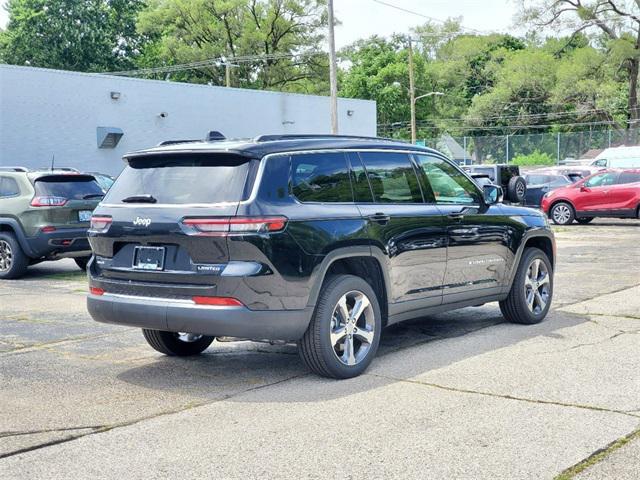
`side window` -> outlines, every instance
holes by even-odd
[[[588,187],[602,187],[611,185],[615,183],[618,175],[616,172],[611,172],[607,173],[604,173],[596,175],[590,178],[586,181],[584,185]]]
[[[480,203],[480,193],[474,183],[460,171],[455,167],[442,159],[425,155],[416,155],[416,160],[424,172],[432,189],[437,203],[444,204],[467,204]]]
[[[592,165],[599,167],[606,167],[607,165],[607,160],[605,159],[600,159],[593,162]]]
[[[293,195],[301,202],[354,202],[345,154],[341,152],[334,153],[304,154],[291,156],[291,186]]]
[[[626,184],[640,182],[640,172],[622,172],[619,178],[617,183],[620,184]]]
[[[400,153],[384,152],[361,152],[360,155],[365,167],[375,202],[380,203],[424,203],[415,171],[408,155]]]
[[[9,197],[19,195],[20,192],[19,187],[15,179],[8,177],[0,177],[0,197]]]

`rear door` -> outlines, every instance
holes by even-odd
[[[90,241],[97,258],[97,267],[103,276],[144,281],[158,280],[188,284],[200,284],[210,282],[208,276],[217,275],[229,259],[227,236],[221,234],[229,230],[228,220],[236,214],[239,202],[248,196],[250,181],[258,163],[242,156],[222,154],[181,154],[175,153],[151,157],[133,158],[108,192],[95,216],[111,217],[111,224],[106,232],[96,234],[90,233]]]
[[[365,151],[349,155],[354,178],[354,191],[357,206],[367,222],[369,235],[373,247],[381,250],[385,254],[391,285],[390,314],[441,304],[442,286],[446,265],[446,232],[441,212],[430,197],[425,202],[414,164],[409,154],[397,152],[377,152]]]
[[[511,264],[513,256],[508,243],[511,235],[508,219],[504,217],[500,205],[486,207],[481,198],[481,192],[471,180],[446,160],[435,155],[419,154],[414,156],[433,191],[438,207],[442,212],[447,223],[448,240],[446,274],[444,279],[443,302],[448,303],[494,294],[500,291],[505,280],[506,267]]]
[[[634,212],[637,207],[640,196],[640,171],[622,171],[618,177],[615,185],[611,186],[609,193],[609,203],[612,209],[621,211],[630,210]]]

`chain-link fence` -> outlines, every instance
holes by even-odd
[[[460,163],[507,163],[519,156],[532,154],[538,152],[545,154],[553,159],[558,164],[587,157],[594,157],[597,150],[624,145],[630,146],[638,144],[639,130],[615,130],[592,130],[576,132],[556,133],[536,133],[512,135],[470,136],[445,136],[435,139],[423,139],[424,144],[443,151]]]

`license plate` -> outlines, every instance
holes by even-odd
[[[147,270],[163,270],[164,266],[165,251],[165,247],[148,247],[138,246],[140,247],[135,247],[134,252],[133,267],[138,269]]]
[[[78,218],[79,222],[89,222],[92,216],[93,211],[89,210],[80,210],[78,213]]]

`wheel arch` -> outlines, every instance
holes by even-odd
[[[548,211],[550,216],[553,208],[559,203],[567,203],[572,209],[576,216],[577,212],[575,205],[569,200],[565,198],[557,198],[559,199],[554,199],[554,201],[549,205],[549,209]]]
[[[505,288],[507,292],[511,289],[515,276],[524,252],[528,248],[538,248],[544,252],[548,257],[551,263],[552,269],[555,270],[556,260],[557,255],[556,252],[555,240],[552,233],[549,230],[540,228],[528,231],[523,237],[517,252],[509,274],[509,281]]]
[[[333,251],[324,258],[309,296],[308,306],[314,307],[316,303],[323,285],[330,276],[340,274],[348,274],[358,276],[368,282],[377,294],[380,305],[383,327],[387,322],[388,314],[389,282],[388,273],[384,266],[384,255],[381,251],[377,252],[375,248],[365,247],[348,247]]]
[[[33,257],[33,251],[28,242],[21,225],[16,219],[8,217],[0,217],[0,232],[6,232],[14,234],[19,244],[22,249],[28,256]]]

